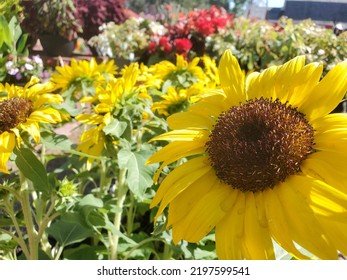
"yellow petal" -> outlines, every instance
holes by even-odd
[[[74,118],[80,122],[91,125],[97,125],[103,122],[103,117],[102,115],[88,114],[81,114],[77,116]]]
[[[194,130],[182,129],[180,130],[176,130],[165,133],[151,139],[150,141],[165,140],[170,141],[168,140],[181,141],[195,141],[201,138],[206,137],[206,134],[210,134],[208,132],[199,130]]]
[[[283,207],[289,226],[290,233],[294,241],[319,258],[324,259],[336,259],[338,255],[326,237],[322,228],[319,224],[313,212],[308,203],[309,198],[305,197],[303,194],[296,190],[296,186],[299,186],[303,188],[310,187],[310,181],[306,181],[307,185],[300,185],[301,181],[297,181],[297,176],[291,176],[287,178],[286,182],[275,187],[274,189]]]
[[[151,207],[153,207],[161,201],[161,202],[157,215],[158,217],[164,209],[171,201],[173,199],[186,188],[190,186],[194,182],[210,170],[211,168],[206,157],[202,156],[190,160],[176,168],[164,179],[151,203]]]
[[[301,110],[306,114],[307,118],[312,121],[313,120],[324,116],[331,112],[339,103],[347,92],[347,61],[344,61],[335,66],[315,87],[310,94],[309,98],[300,106]]]
[[[35,122],[50,123],[55,123],[60,122],[62,121],[60,113],[56,110],[52,108],[45,108],[41,109],[38,109],[31,113],[27,121]]]
[[[239,259],[239,260],[244,258],[244,254],[242,246],[242,241],[244,233],[244,226],[245,204],[245,194],[238,191],[236,202],[234,206],[216,226],[215,234],[216,240],[216,251],[219,259]]]
[[[293,83],[292,91],[289,94],[288,100],[290,104],[294,107],[298,107],[300,111],[304,112],[301,107],[302,103],[310,99],[311,93],[314,88],[318,83],[321,77],[323,70],[323,64],[319,63],[311,63],[304,66],[300,72],[296,75],[295,80]]]
[[[302,76],[302,70],[304,66],[305,62],[305,56],[301,55],[303,56],[298,56],[292,59],[286,63],[278,67],[275,79],[276,97],[280,99],[283,103],[288,100],[290,94],[297,83],[301,79],[297,77]]]
[[[40,131],[39,126],[37,122],[32,122],[34,123],[26,123],[21,126],[23,130],[27,131],[33,138],[37,145],[40,141]]]
[[[314,128],[316,132],[316,134],[325,133],[323,132],[337,129],[341,129],[343,128],[347,130],[347,114],[343,113],[332,113],[334,114],[329,114],[317,120],[312,121],[311,124]]]
[[[2,152],[0,154],[0,172],[7,174],[9,174],[9,172],[7,168],[7,160],[8,162],[10,155],[11,157],[11,151],[10,153]]]
[[[12,152],[15,146],[16,142],[15,138],[15,134],[10,132],[4,131],[0,136],[0,153]]]
[[[243,243],[245,255],[247,259],[256,259],[260,260],[269,259],[273,259],[275,258],[272,241],[268,231],[267,225],[261,224],[260,221],[254,196],[253,192],[249,192],[245,194],[246,198],[245,216],[244,227],[244,234]]]
[[[298,259],[308,259],[308,257],[299,252],[292,241],[290,234],[289,227],[287,221],[287,217],[286,217],[282,206],[275,192],[271,189],[268,189],[263,192],[263,196],[266,216],[268,221],[268,224],[271,234],[276,242],[289,253]]]
[[[163,168],[176,161],[184,157],[187,157],[192,155],[203,154],[205,151],[205,146],[204,148],[205,141],[184,142],[179,141],[170,143],[157,152],[153,155],[147,160],[146,164],[149,164],[159,162],[163,162],[160,167],[156,172],[153,179],[156,183],[159,178],[161,172],[162,172]]]
[[[170,204],[168,220],[168,226],[173,224],[184,218],[193,206],[212,188],[218,179],[215,175],[215,171],[211,169],[211,170],[198,179],[187,188],[178,195]]]
[[[47,104],[60,104],[63,100],[62,96],[58,94],[50,94],[46,93],[41,95],[40,96],[34,103],[34,108],[39,108],[44,105]]]
[[[241,69],[239,64],[237,58],[233,56],[230,50],[226,50],[222,56],[220,61],[219,66],[220,83],[222,88],[226,94],[229,105],[239,105],[240,102],[244,103],[246,99],[245,88],[245,78],[244,74]]]
[[[318,130],[314,137],[315,143],[314,148],[317,150],[329,151],[334,152],[338,152],[346,154],[347,152],[347,130],[344,128],[339,128],[337,129],[327,130],[323,132],[319,132]]]
[[[316,179],[318,179],[334,187],[342,192],[347,193],[347,174],[344,167],[347,161],[347,156],[344,154],[322,151],[311,154],[301,165],[301,169],[303,173]]]
[[[183,113],[178,113],[170,116],[166,119],[171,129],[212,129],[215,120],[208,116],[202,116],[201,114],[197,114],[192,112],[181,112]]]
[[[324,227],[326,232],[329,236],[331,241],[334,245],[336,249],[340,251],[342,254],[347,255],[347,225],[346,220],[342,222],[337,222],[333,220],[328,217],[318,217],[318,219],[322,225]]]
[[[293,181],[294,179],[296,184],[294,187],[297,192],[302,194],[304,198],[305,197],[308,204],[315,209],[320,210],[327,215],[332,219],[338,219],[342,221],[347,221],[347,194],[338,190],[327,184],[321,181],[310,178],[306,176],[294,176]]]
[[[275,83],[275,79],[276,71],[278,68],[277,66],[273,66],[268,68],[261,73],[257,72],[254,72],[248,75],[246,81],[246,89],[247,95],[249,100],[256,98],[264,97],[265,98],[277,98],[274,85]]]
[[[189,242],[197,242],[207,235],[226,214],[222,206],[224,201],[226,201],[232,193],[232,189],[227,185],[216,183],[208,193],[202,194],[202,198],[192,205],[192,208],[186,214],[184,218],[173,224],[172,229],[174,242],[177,242],[183,239]]]
[[[218,95],[214,96],[210,96],[202,99],[198,102],[194,104],[192,104],[189,108],[189,112],[191,112],[202,115],[205,117],[212,117],[216,118],[224,111],[228,110],[230,107],[228,103],[226,101],[226,97],[221,95]]]

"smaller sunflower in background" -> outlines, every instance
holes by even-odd
[[[91,113],[83,113],[76,116],[76,120],[86,125],[86,129],[82,134],[80,138],[80,143],[76,149],[88,155],[94,156],[87,159],[87,168],[90,169],[96,157],[102,156],[107,147],[114,147],[122,136],[124,139],[124,133],[131,135],[132,131],[140,124],[144,116],[148,118],[147,114],[149,111],[146,101],[147,100],[151,103],[150,97],[147,93],[145,85],[138,83],[141,78],[142,73],[137,63],[133,63],[125,67],[121,70],[120,77],[111,79],[98,88],[95,96]],[[91,102],[91,97],[83,97],[80,102]]]
[[[96,59],[91,57],[90,61],[84,60],[80,60],[72,59],[70,65],[60,66],[56,66],[56,71],[51,77],[50,81],[56,84],[57,89],[61,89],[62,92],[69,90],[72,90],[72,94],[76,92],[83,91],[90,91],[90,89],[95,87],[99,84],[109,80],[116,74],[117,67],[114,65],[114,61],[112,60],[105,62],[97,63]]]
[[[19,147],[23,141],[23,132],[31,136],[35,144],[39,144],[41,136],[40,133],[40,125],[49,123],[54,124],[62,121],[62,116],[58,110],[52,106],[60,103],[64,100],[60,95],[51,93],[55,90],[54,84],[50,83],[40,84],[38,78],[33,77],[24,87],[6,84],[4,85],[0,83],[0,90],[1,94],[0,101],[0,172],[9,173],[6,164],[16,146]]]
[[[321,80],[323,65],[316,63],[305,65],[305,56],[297,57],[282,65],[268,68],[261,73],[254,72],[246,77],[241,70],[237,59],[227,50],[222,57],[219,66],[219,73],[222,90],[217,94],[203,98],[189,107],[188,111],[172,115],[166,120],[172,130],[153,139],[171,142],[149,158],[148,163],[163,162],[155,177],[156,181],[164,167],[181,159],[187,159],[184,163],[175,168],[163,179],[150,206],[159,206],[156,218],[160,216],[165,208],[169,206],[167,226],[172,228],[173,241],[177,243],[182,240],[196,243],[214,229],[217,255],[221,259],[275,259],[273,240],[298,260],[310,258],[299,249],[298,244],[319,259],[337,259],[339,252],[347,255],[347,178],[345,170],[347,159],[347,114],[330,114],[347,92],[347,61],[338,64]]]
[[[153,103],[152,110],[158,114],[158,115],[167,117],[175,113],[187,110],[190,105],[198,100],[201,96],[210,94],[214,90],[219,87],[219,80],[217,68],[214,60],[206,56],[199,58],[195,58],[190,62],[186,61],[184,57],[180,55],[176,55],[177,59],[176,65],[168,61],[163,61],[152,67],[151,73],[159,80],[161,80],[161,85],[156,90],[152,91],[153,99]]]

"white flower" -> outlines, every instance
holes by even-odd
[[[17,68],[11,68],[13,69],[9,69],[8,74],[11,75],[16,75],[19,71],[19,69]]]
[[[7,61],[5,64],[6,70],[10,70],[14,64],[13,61]]]
[[[39,55],[36,55],[32,56],[33,61],[40,66],[43,66],[43,62],[40,56]]]
[[[321,56],[325,54],[325,51],[323,49],[319,49],[317,53],[317,54]]]
[[[30,71],[34,69],[34,66],[28,63],[24,63],[26,64],[24,65],[26,69]]]

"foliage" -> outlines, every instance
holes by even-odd
[[[75,39],[77,37],[77,33],[82,32],[81,25],[75,16],[76,8],[73,0],[34,0],[30,1],[23,1],[22,4],[24,8],[24,19],[22,23],[23,29],[35,37],[44,34],[54,34],[59,35],[69,40]]]
[[[76,11],[75,16],[80,22],[82,26],[83,31],[80,35],[87,40],[99,33],[99,26],[103,25],[104,23],[113,22],[117,24],[124,22],[126,18],[123,9],[121,1],[117,0],[97,0],[93,1],[85,0],[74,0]]]
[[[296,24],[290,19],[283,17],[275,24],[260,20],[247,19],[243,17],[238,17],[234,19],[234,27],[221,33],[214,34],[206,39],[206,51],[211,57],[215,58],[219,57],[224,50],[230,48],[239,61],[242,68],[246,71],[258,71],[274,64],[281,64],[298,55],[306,55],[309,62],[318,61],[323,61],[326,70],[330,69],[345,58],[347,54],[346,35],[336,36],[331,29],[327,29],[319,26],[309,20],[305,20]]]
[[[17,18],[14,15],[9,22],[8,22],[4,16],[0,16],[0,81],[5,80],[8,75],[17,75],[20,71],[20,66],[24,66],[29,61],[25,61],[28,56],[28,51],[26,43],[28,35],[23,33]],[[33,74],[33,72],[27,73],[28,75]],[[33,65],[29,66],[27,65],[30,69]],[[25,69],[22,70],[26,71]]]
[[[135,11],[139,13],[143,12],[147,13],[151,13],[160,14],[160,9],[161,11],[163,6],[169,5],[173,7],[179,6],[182,11],[186,11],[194,9],[207,9],[211,6],[214,5],[218,7],[222,7],[226,9],[228,8],[228,1],[224,0],[200,0],[196,1],[184,0],[175,1],[169,0],[145,0],[147,1],[139,0],[127,0],[126,4],[128,8]]]
[[[149,25],[147,21],[141,18],[137,19],[131,18],[120,24],[116,24],[112,22],[102,25],[100,28],[101,31],[99,35],[93,37],[88,41],[89,45],[95,48],[99,54],[103,56],[107,56],[112,58],[119,57],[130,60],[139,59],[142,53],[147,49],[149,41],[149,36],[146,32],[146,26]]]
[[[23,8],[22,7],[20,4],[21,0],[2,0],[0,4],[0,16],[4,16],[8,22],[9,21],[10,21],[12,17],[16,17],[19,18],[20,16],[20,14]]]

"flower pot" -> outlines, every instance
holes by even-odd
[[[43,49],[45,53],[49,56],[71,56],[75,48],[76,39],[71,41],[65,38],[58,35],[44,34],[46,35],[41,35],[39,38]]]

